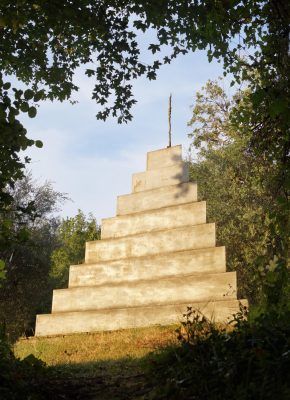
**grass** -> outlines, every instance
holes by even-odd
[[[47,363],[48,367],[34,368],[40,362],[32,357],[30,361],[33,369],[27,368],[25,375],[30,379],[23,382],[23,386],[28,397],[18,396],[24,389],[18,390],[17,397],[9,397],[9,400],[45,399],[62,400],[77,399],[96,400],[186,400],[193,399],[220,400],[237,398],[241,400],[258,399],[290,399],[290,389],[289,310],[272,309],[259,315],[253,320],[245,318],[248,313],[244,306],[235,317],[235,326],[221,326],[206,319],[189,309],[181,326],[176,330],[176,326],[123,330],[112,332],[26,339],[21,339],[13,346],[16,356],[25,360],[30,353]],[[10,393],[14,390],[15,371],[18,377],[25,370],[12,368],[8,381]],[[27,361],[23,361],[23,368]]]
[[[154,327],[122,330],[116,331],[48,337],[20,338],[13,347],[16,357],[23,359],[31,354],[43,361],[49,366],[50,373],[48,383],[42,382],[41,386],[45,386],[44,398],[65,399],[124,400],[146,398],[146,393],[150,393],[151,387],[150,380],[146,374],[144,367],[150,360],[150,355],[157,350],[176,342],[176,326]]]
[[[64,336],[44,337],[20,338],[14,346],[14,352],[17,357],[22,359],[31,354],[40,359],[50,366],[76,364],[81,363],[111,361],[123,359],[139,359],[145,356],[149,353],[176,340],[175,326],[159,327],[154,327],[122,330],[116,331],[68,335]]]

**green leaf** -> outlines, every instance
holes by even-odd
[[[28,112],[29,110],[29,104],[27,102],[23,102],[20,107],[20,110],[23,112]]]
[[[35,142],[35,146],[39,148],[42,148],[43,146],[43,142],[39,140],[36,140]]]
[[[30,118],[34,118],[36,116],[37,112],[36,108],[34,107],[30,107],[28,111],[28,114]]]
[[[283,112],[287,109],[287,102],[285,99],[281,99],[277,98],[272,103],[269,108],[270,115],[273,117],[277,116]]]
[[[37,92],[34,96],[34,102],[37,102],[43,99],[44,95],[44,90],[41,90]]]
[[[15,119],[15,115],[16,115],[14,111],[10,111],[9,116],[8,114],[8,119],[9,123],[14,123]]]
[[[21,228],[17,233],[17,239],[21,242],[23,242],[27,241],[30,235],[30,234],[29,230],[25,227],[23,228]]]
[[[10,89],[11,85],[11,83],[10,82],[6,82],[3,86],[3,89],[6,90]]]
[[[88,69],[85,71],[85,74],[89,77],[93,76],[96,72],[94,71],[96,70]]]
[[[24,98],[27,100],[31,100],[33,98],[34,94],[34,93],[31,89],[27,89],[24,93]]]

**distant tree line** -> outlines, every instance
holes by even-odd
[[[10,340],[14,341],[19,335],[30,335],[34,333],[35,319],[37,313],[51,312],[51,301],[53,288],[67,287],[68,273],[70,264],[82,263],[84,259],[85,241],[100,238],[100,229],[95,218],[90,214],[87,218],[80,209],[75,217],[60,219],[55,214],[62,202],[67,199],[65,195],[55,191],[50,183],[39,184],[33,180],[30,172],[24,178],[16,182],[14,189],[9,190],[14,200],[13,204],[1,222],[0,251],[0,257],[6,265],[2,270],[3,275],[0,281],[0,319]]]

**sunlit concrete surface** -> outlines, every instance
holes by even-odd
[[[226,272],[225,247],[216,247],[215,223],[206,223],[206,201],[197,202],[197,185],[189,181],[187,164],[182,162],[182,150],[180,145],[147,153],[147,171],[134,174],[132,180],[132,193],[117,197],[117,217],[102,219],[101,240],[86,243],[85,263],[81,265],[72,265],[70,269],[68,289],[53,290],[52,314],[36,316],[36,335],[40,336],[141,327],[157,324],[165,324],[178,323],[189,305],[211,319],[224,322],[239,310],[239,302],[236,297],[237,293],[236,272]]]

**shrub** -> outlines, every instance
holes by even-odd
[[[5,337],[3,326],[0,331],[0,398],[4,400],[40,400],[45,399],[45,396],[41,389],[41,381],[46,375],[47,371],[44,363],[36,358],[31,354],[22,361],[15,357],[8,343],[6,336]]]
[[[153,361],[152,376],[156,384],[155,388],[151,394],[151,399],[172,399],[177,400],[202,399],[213,400],[236,399],[240,400],[259,399],[288,399],[290,395],[290,350],[289,327],[290,313],[286,309],[284,313],[273,311],[261,314],[254,319],[246,318],[247,310],[241,306],[241,310],[226,327],[220,327],[189,308],[185,316],[185,320],[177,331],[179,341],[179,345],[164,349]]]

